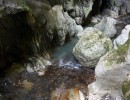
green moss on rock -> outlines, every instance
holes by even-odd
[[[115,49],[111,50],[107,55],[106,57],[107,63],[106,61],[106,66],[110,66],[114,63],[118,64],[122,63],[126,61],[125,58],[127,52],[130,46],[130,39],[128,39],[126,43],[123,45],[119,46],[117,50]]]
[[[126,100],[130,100],[130,81],[126,81],[126,83],[125,81],[122,87],[122,91],[124,95]]]
[[[15,0],[15,3],[19,6],[21,6],[23,10],[25,10],[29,11],[30,10],[28,5],[27,4],[25,0]]]

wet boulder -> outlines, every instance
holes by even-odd
[[[91,29],[88,33],[86,30],[88,29],[86,29],[83,31],[81,32],[85,35],[82,35],[75,47],[73,49],[73,53],[76,58],[82,66],[89,67],[95,67],[95,66],[99,60],[101,56],[105,55],[110,49],[111,51],[113,44],[112,46],[112,41],[108,38],[104,36],[102,32],[101,32],[96,29],[93,29],[93,31],[91,27]]]

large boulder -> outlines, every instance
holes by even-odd
[[[100,22],[101,23],[96,24],[94,27],[98,29],[104,33],[104,35],[110,38],[114,37],[117,31],[116,30],[115,23],[116,25],[116,20],[112,18],[108,17],[104,17]]]
[[[102,32],[98,31],[96,30],[98,29],[93,29],[92,31],[88,32],[85,31],[88,29],[84,29],[86,30],[82,31],[82,34],[84,31],[84,35],[82,36],[81,37],[76,45],[73,50],[73,53],[76,58],[82,66],[91,67],[95,67],[95,66],[97,63],[100,57],[102,56],[111,49],[112,49],[112,42],[109,38],[105,37],[104,36]],[[85,34],[86,33],[88,34]]]
[[[124,97],[122,91],[122,85],[125,80],[126,80],[130,73],[130,41],[130,37],[124,44],[120,45],[117,49],[113,49],[110,51],[100,59],[96,67],[95,72],[96,81],[93,83],[89,85],[89,100],[100,100],[102,96],[108,94],[117,100],[124,100]]]

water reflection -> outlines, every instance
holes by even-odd
[[[69,53],[64,54],[58,59],[53,62],[54,67],[55,66],[59,66],[60,68],[73,69],[77,69],[77,70],[81,67],[80,63],[79,63],[71,52],[67,52]]]

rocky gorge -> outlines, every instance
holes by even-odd
[[[0,0],[0,100],[130,100],[130,57],[130,39],[129,35],[130,31],[130,0],[30,0]]]

